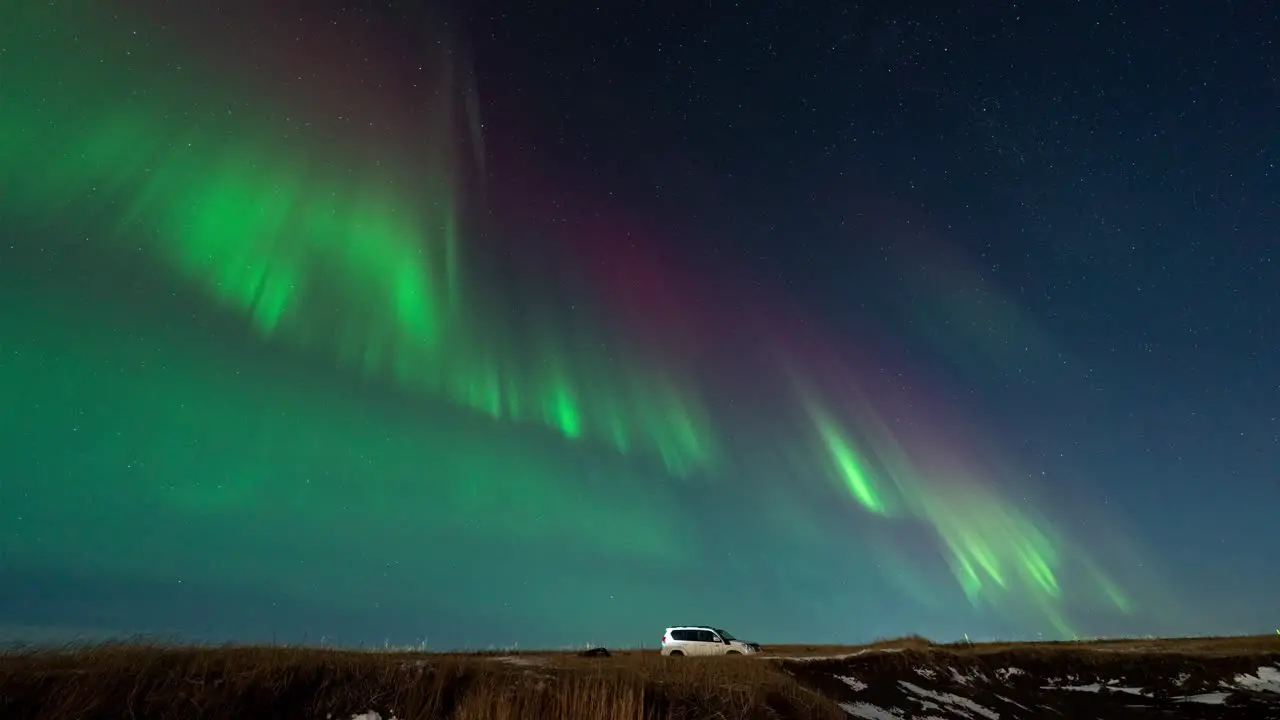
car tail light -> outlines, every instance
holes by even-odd
[[[662,644],[666,645],[665,644],[667,640],[667,637],[664,635],[662,639]]]

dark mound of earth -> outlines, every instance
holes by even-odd
[[[783,668],[803,684],[835,702],[851,716],[868,720],[902,720],[908,718],[979,720],[1058,717],[1105,720],[1127,718],[1280,718],[1280,653],[1232,657],[1169,653],[1152,654],[1090,649],[1079,650],[1031,648],[981,654],[958,653],[945,650],[871,650],[843,656],[782,660]]]

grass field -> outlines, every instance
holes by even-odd
[[[287,647],[176,647],[124,643],[0,654],[0,716],[52,720],[186,718],[347,720],[371,712],[400,719],[533,720],[712,718],[782,718],[911,717],[915,707],[934,717],[1041,717],[1043,708],[1070,715],[1087,710],[1091,717],[1119,717],[1082,692],[1044,693],[1049,676],[1113,686],[1135,696],[1128,686],[1138,682],[1162,717],[1212,717],[1271,706],[1265,678],[1220,700],[1176,704],[1176,693],[1200,693],[1234,677],[1280,665],[1280,635],[1242,638],[1133,639],[1067,643],[1000,643],[937,645],[916,636],[856,647],[813,645],[766,646],[761,657],[671,659],[650,651],[616,651],[608,658],[585,658],[566,652],[477,653],[473,654],[337,650]],[[958,697],[962,686],[967,694],[956,703],[996,702],[989,695],[1011,704],[1007,709],[946,713],[947,705],[936,697]],[[1005,683],[995,690],[964,678],[989,678]],[[912,699],[900,686],[936,699]],[[1031,678],[1020,685],[1007,677],[1011,672]],[[1123,717],[1144,717],[1128,705]],[[1117,693],[1092,693],[1106,700]]]

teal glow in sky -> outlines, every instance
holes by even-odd
[[[32,6],[0,26],[0,303],[0,456],[0,578],[25,591],[0,607],[7,625],[171,632],[201,637],[422,640],[446,645],[640,643],[670,620],[707,617],[761,638],[847,641],[894,634],[1062,636],[1177,626],[1182,611],[1116,518],[1097,510],[1062,512],[1086,495],[1036,483],[1008,439],[984,432],[917,363],[891,364],[882,341],[825,328],[812,314],[717,278],[700,278],[646,258],[623,215],[599,205],[597,226],[525,227],[517,210],[485,199],[482,107],[455,44],[429,44],[410,60],[376,39],[394,27],[319,10],[291,20],[245,6],[210,23],[169,9],[110,11],[90,3]],[[951,329],[998,323],[1018,342],[1053,349],[1008,296],[959,301],[973,278],[956,262],[916,274],[912,288],[951,312],[921,311]],[[940,356],[989,355],[980,333],[933,333]],[[592,202],[549,181],[536,197],[566,204]]]

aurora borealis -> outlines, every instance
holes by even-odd
[[[865,335],[829,318],[798,294],[671,252],[670,224],[529,159],[537,125],[486,105],[486,88],[449,14],[355,11],[327,3],[295,15],[242,2],[217,11],[148,0],[113,10],[80,1],[6,10],[0,26],[0,383],[4,470],[0,483],[0,568],[17,598],[0,606],[5,624],[220,637],[273,637],[477,645],[645,642],[665,623],[708,617],[764,640],[823,639],[838,642],[917,632],[944,638],[1192,631],[1185,593],[1091,485],[1038,483],[1022,443],[968,400],[985,368],[1019,366],[1027,355],[1060,374],[1069,353],[1020,302],[934,236],[902,231],[893,297],[907,312],[868,312]],[[903,348],[922,338],[940,360],[940,370]],[[875,285],[851,270],[846,304]],[[910,331],[884,332],[891,315]]]

